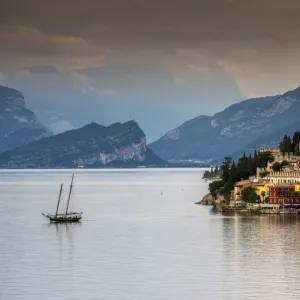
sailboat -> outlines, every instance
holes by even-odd
[[[49,214],[42,213],[43,216],[47,217],[50,221],[51,222],[77,222],[81,220],[82,218],[82,214],[84,213],[70,212],[68,211],[71,198],[72,191],[73,187],[74,173],[73,173],[70,187],[68,197],[67,205],[65,213],[58,213],[63,189],[63,182],[61,185],[58,200],[57,204],[56,213],[51,215],[51,214],[47,213]]]

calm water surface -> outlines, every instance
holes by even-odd
[[[73,209],[84,212],[84,220],[79,224],[67,224],[50,225],[40,212],[54,212],[61,180],[69,184],[72,171],[38,171],[0,172],[0,300],[100,299],[133,300],[168,299],[173,300],[198,299],[300,299],[300,219],[294,217],[266,216],[241,216],[213,214],[210,208],[194,205],[207,191],[207,184],[201,180],[202,170],[168,170],[76,171]]]

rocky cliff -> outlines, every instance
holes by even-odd
[[[65,168],[82,166],[87,167],[125,167],[148,166],[160,166],[166,163],[150,150],[146,145],[146,136],[135,121],[130,121],[123,124],[117,123],[111,125],[107,127],[102,126],[96,123],[92,123],[79,129],[73,130],[54,136],[42,139],[4,153],[0,157],[0,168]]]
[[[247,147],[251,147],[251,143],[257,141],[262,141],[272,136],[274,140],[267,140],[271,144],[277,144],[282,137],[274,133],[281,132],[284,128],[288,128],[300,121],[300,88],[281,95],[259,98],[249,99],[233,105],[218,113],[213,116],[200,116],[186,122],[177,128],[167,133],[160,139],[148,146],[156,153],[165,160],[203,160],[210,161],[223,158],[223,156],[242,151]]]
[[[0,153],[23,145],[27,143],[50,135],[50,133],[42,123],[37,118],[33,112],[26,108],[24,97],[21,92],[6,87],[0,86]]]
[[[225,201],[224,196],[222,195],[217,195],[217,198],[215,198],[209,193],[203,197],[201,201],[194,203],[197,204],[203,205],[214,206],[219,205]]]

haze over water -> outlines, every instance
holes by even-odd
[[[199,169],[179,170],[75,170],[74,202],[70,208],[85,212],[81,224],[51,224],[41,216],[41,212],[54,212],[60,183],[64,181],[66,185],[65,194],[71,178],[72,171],[0,171],[0,299],[11,300],[93,299],[134,300],[166,299],[170,300],[201,299],[300,299],[300,218],[285,216],[250,216],[214,214],[209,207],[193,205],[207,192],[207,184],[201,178],[204,171]]]

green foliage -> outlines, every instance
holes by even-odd
[[[212,167],[211,170],[211,171],[206,170],[204,173],[203,178],[204,179],[209,179],[214,178],[220,176],[220,172],[221,173],[219,168],[218,167],[217,165],[214,170]]]
[[[228,201],[230,200],[230,193],[234,188],[234,184],[239,181],[243,179],[247,179],[251,176],[256,175],[256,167],[262,168],[266,167],[268,162],[273,160],[273,156],[270,152],[258,153],[255,151],[253,157],[251,154],[247,157],[244,152],[242,157],[239,159],[237,164],[229,157],[225,157],[222,165],[220,169],[221,176],[221,186],[219,182],[215,185],[213,185],[209,188],[213,191],[213,196],[216,197],[216,189],[220,193],[224,194],[225,199]],[[269,173],[265,171],[265,176]]]
[[[300,143],[300,132],[299,130],[294,133],[292,138],[289,136],[285,135],[283,139],[280,144],[280,151],[284,154],[288,153],[293,152],[295,155],[300,156],[300,151],[299,147]]]
[[[257,202],[260,198],[256,193],[256,192],[255,188],[251,187],[247,187],[243,189],[241,193],[242,197],[242,200],[248,203],[253,203]]]
[[[274,161],[274,157],[273,157],[272,153],[267,151],[268,152],[259,153],[258,156],[258,162],[257,167],[262,168],[266,168],[268,163],[268,162],[272,162]]]
[[[282,141],[281,143],[280,141],[280,146],[279,146],[281,153],[285,154],[288,153],[293,152],[293,150],[294,150],[292,145],[291,138],[286,135],[285,135]]]
[[[270,198],[268,197],[266,197],[264,201],[264,202],[268,204],[270,202]]]
[[[300,156],[300,143],[298,143],[300,142],[296,143],[296,145],[294,149],[294,153],[296,156]]]
[[[203,179],[208,179],[212,177],[213,177],[211,172],[207,170],[204,172]]]
[[[269,172],[265,170],[264,170],[260,172],[259,175],[261,178],[267,177],[269,174]]]
[[[292,146],[294,150],[294,154],[299,156],[300,153],[299,149],[300,139],[300,132],[299,130],[297,131],[293,134],[292,142]],[[298,154],[295,153],[297,152]]]
[[[214,174],[215,176],[219,176],[220,175],[220,171],[217,165],[214,171]]]
[[[262,190],[261,195],[263,199],[263,204],[265,201],[265,199],[266,193],[267,192],[263,191]]]
[[[281,164],[282,167],[289,165],[289,162],[287,161],[283,161]]]
[[[211,194],[214,198],[216,198],[218,193],[222,193],[223,191],[223,184],[221,180],[219,181],[214,181],[209,184],[209,190]]]
[[[278,172],[282,170],[282,166],[281,163],[277,162],[276,162],[272,165],[272,169],[274,172]]]
[[[212,195],[216,198],[218,193],[223,194],[226,200],[230,200],[230,193],[233,189],[235,183],[241,180],[246,179],[256,174],[256,169],[259,168],[264,169],[268,166],[268,162],[273,162],[274,158],[271,152],[258,152],[255,150],[253,154],[248,156],[244,153],[238,160],[236,164],[233,160],[233,163],[231,157],[225,157],[222,165],[220,168],[219,173],[222,180],[213,182],[209,185],[209,189]],[[285,135],[280,145],[280,151],[283,153],[288,153],[293,152],[295,154],[300,156],[300,151],[299,147],[300,143],[300,131],[294,132],[293,139]],[[245,197],[243,200],[250,202],[260,200],[260,196],[256,195],[255,189],[251,188],[247,188],[242,191]],[[289,164],[286,160],[281,163],[275,162],[272,167],[273,171],[277,172],[282,170],[283,167]],[[269,172],[264,170],[259,173],[261,178],[268,176]],[[268,203],[269,197],[264,198],[266,195],[261,194],[262,197],[265,203]],[[216,171],[210,171],[215,173]]]
[[[225,157],[225,159],[221,167],[221,177],[223,185],[225,185],[229,177],[230,172],[230,168],[231,158],[227,157]]]

